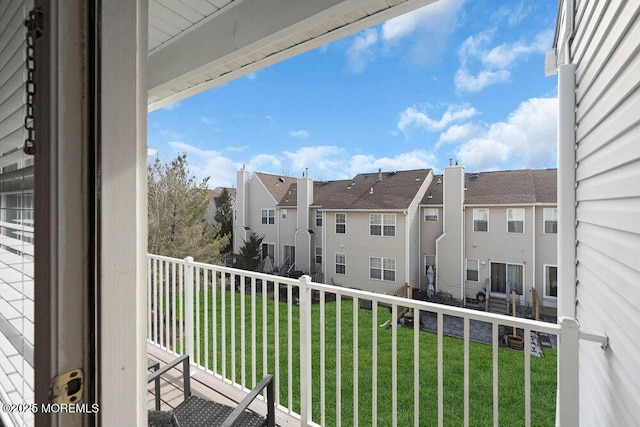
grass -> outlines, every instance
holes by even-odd
[[[342,425],[354,425],[354,374],[353,370],[354,348],[354,310],[357,311],[358,333],[357,339],[358,367],[356,376],[358,393],[358,425],[372,425],[372,406],[376,405],[378,425],[392,425],[392,366],[391,329],[377,328],[377,402],[372,402],[373,311],[354,308],[352,300],[342,300],[340,304],[341,322],[336,329],[337,302],[327,302],[325,306],[325,398],[321,401],[320,338],[320,304],[312,305],[312,398],[313,420],[320,423],[323,410],[325,425],[336,425],[339,416]],[[281,404],[300,412],[299,306],[291,306],[292,323],[291,362],[292,385],[288,384],[289,365],[287,304],[267,299],[267,342],[267,373],[275,374],[275,323],[279,325],[279,393],[275,396]],[[524,425],[524,353],[501,348],[498,352],[499,368],[499,424],[511,426]],[[487,345],[470,342],[469,390],[469,412],[472,426],[493,425],[492,348]],[[443,341],[443,379],[444,425],[462,426],[464,418],[464,349],[462,340],[444,336]],[[531,388],[532,426],[555,426],[556,376],[556,350],[545,349],[545,358],[531,357]],[[424,426],[437,425],[437,335],[420,331],[419,336],[419,425]],[[397,327],[397,420],[399,426],[414,425],[414,329]],[[235,381],[242,382],[242,354],[247,358],[244,373],[247,387],[251,388],[252,321],[249,295],[235,293]],[[233,377],[231,370],[231,292],[218,290],[215,295],[217,327],[215,331],[218,347],[215,353],[217,372],[229,378]],[[263,376],[263,299],[258,294],[255,321],[257,381]],[[207,295],[209,354],[205,355],[204,344],[200,345],[200,363],[214,369],[214,354],[211,350],[214,332],[212,311],[213,295],[209,289]],[[204,314],[206,297],[200,291],[200,329],[195,332],[196,338],[205,339]],[[245,348],[242,352],[241,326],[241,301],[245,297]],[[222,353],[222,295],[225,299],[225,354]],[[376,324],[381,324],[391,317],[388,309],[378,308]],[[336,400],[338,360],[341,368],[340,380],[341,402]],[[340,335],[340,351],[336,352],[338,331]],[[225,372],[221,370],[224,356],[226,361]]]

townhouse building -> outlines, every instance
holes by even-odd
[[[250,178],[247,170],[239,170],[235,216],[234,251],[238,251],[252,231],[264,237],[261,257],[269,257],[279,273],[298,271],[312,274],[318,281],[389,294],[405,283],[426,292],[429,284],[429,267],[433,275],[434,290],[450,295],[455,299],[474,298],[478,292],[489,292],[492,297],[504,298],[514,290],[520,303],[531,302],[531,289],[535,287],[547,306],[555,307],[557,296],[556,234],[557,230],[556,169],[464,173],[463,166],[453,165],[444,169],[443,175],[434,175],[431,169],[358,174],[351,180],[315,181],[309,177],[295,178],[255,172]]]
[[[532,303],[531,289],[535,288],[545,307],[557,307],[557,220],[556,169],[499,171],[474,173],[465,173],[462,166],[454,165],[444,168],[444,174],[435,176],[421,203],[421,224],[420,235],[423,264],[420,287],[424,289],[428,279],[428,267],[433,267],[435,288],[458,299],[475,297],[480,291],[494,298],[506,298],[512,291],[516,293],[520,303]]]

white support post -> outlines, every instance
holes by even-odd
[[[309,286],[311,279],[309,275],[302,275],[299,280],[299,298],[300,320],[300,405],[301,425],[308,425],[312,418],[312,360],[311,319],[312,297],[312,291]]]
[[[577,363],[579,355],[579,323],[574,318],[562,317],[558,322],[561,327],[559,338],[558,351],[558,367],[556,417],[556,425],[564,427],[577,427],[579,423],[579,364]]]
[[[187,257],[184,259],[185,265],[185,282],[184,286],[185,298],[185,328],[184,332],[186,348],[186,354],[189,355],[191,363],[195,363],[194,344],[194,268],[192,264],[194,260],[193,257]]]

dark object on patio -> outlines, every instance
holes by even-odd
[[[275,414],[273,376],[267,374],[240,403],[236,408],[206,400],[191,394],[190,383],[190,376],[189,355],[184,355],[150,374],[148,378],[148,383],[155,381],[155,410],[148,412],[148,425],[155,427],[165,426],[184,427],[214,427],[218,426],[225,427],[238,426],[275,427]],[[184,399],[172,412],[160,411],[160,376],[181,363],[183,364],[182,373],[183,373]],[[253,413],[246,411],[248,407],[266,386],[267,392],[267,413],[266,418]]]

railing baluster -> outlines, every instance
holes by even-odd
[[[378,303],[376,300],[372,300],[372,425],[377,425],[377,383],[378,361]]]
[[[293,378],[292,367],[293,349],[292,344],[293,340],[292,335],[292,285],[289,283],[287,283],[287,339],[288,347],[287,364],[287,374],[288,396],[287,398],[289,411],[293,406]]]
[[[494,322],[492,326],[492,355],[493,359],[492,363],[493,369],[493,421],[494,427],[499,427],[499,393],[498,370],[498,335],[499,331],[498,324]]]
[[[212,344],[213,364],[212,369],[214,373],[218,373],[218,357],[217,359],[218,347],[217,339],[218,333],[217,323],[218,313],[217,299],[218,287],[218,272],[214,269],[212,272]]]
[[[341,427],[341,352],[341,294],[336,294],[336,427]]]
[[[226,273],[223,271],[221,274],[221,339],[221,373],[223,378],[227,378],[226,363],[227,356],[226,345],[227,338],[226,335],[226,286],[227,280]]]
[[[196,350],[196,356],[193,360],[199,365],[201,365],[201,324],[201,320],[200,285],[200,267],[195,267],[195,291],[194,289],[195,296],[195,306],[196,326],[195,330]]]
[[[208,326],[209,320],[209,311],[208,288],[208,267],[203,270],[203,275],[204,283],[203,287],[204,305],[204,355],[205,359],[204,364],[205,370],[209,370],[209,330]]]
[[[160,345],[159,341],[158,318],[159,314],[158,307],[158,275],[157,270],[158,260],[154,260],[153,267],[153,309],[154,313],[153,318],[153,340],[156,345]]]
[[[158,286],[159,300],[157,308],[158,318],[159,341],[159,345],[164,348],[166,348],[164,340],[164,301],[164,280],[163,269],[165,262],[161,260],[158,270]]]
[[[252,276],[251,281],[251,358],[252,356],[251,363],[252,368],[251,373],[251,387],[253,388],[256,383],[256,278]]]
[[[172,332],[172,340],[171,344],[174,352],[177,354],[177,325],[176,298],[177,300],[176,287],[176,272],[177,266],[176,262],[172,262],[172,266],[171,293],[172,295],[171,300],[172,314],[171,318]]]
[[[239,276],[232,274],[231,278],[230,289],[230,323],[231,345],[231,377],[232,383],[236,384],[236,341],[235,326],[236,322],[235,309],[236,287],[237,276],[242,280],[243,276],[241,273]]]
[[[444,406],[443,401],[443,318],[443,313],[438,311],[437,316],[437,339],[438,345],[437,349],[438,391],[438,425],[441,427],[443,426],[443,410]]]
[[[240,285],[240,291],[239,295],[241,307],[241,317],[240,321],[241,331],[241,356],[241,385],[246,388],[246,316],[245,318],[246,312],[245,302],[246,296],[245,288],[246,284],[246,276],[242,277]]]
[[[398,307],[396,303],[392,303],[391,321],[392,329],[392,349],[391,353],[392,373],[392,385],[391,389],[392,395],[392,423],[393,427],[397,426],[398,407],[397,406],[397,345]]]
[[[531,427],[531,395],[530,391],[531,383],[530,373],[531,339],[531,330],[525,327],[524,332],[524,375],[525,385],[524,383],[525,391],[525,427]]]
[[[188,256],[185,260],[185,276],[184,280],[185,294],[185,330],[186,352],[190,357],[191,362],[195,362],[194,345],[194,275],[193,258]]]
[[[179,307],[182,324],[181,329],[180,352],[181,354],[185,354],[185,345],[186,347],[185,336],[186,336],[185,331],[186,318],[185,309],[185,294],[184,281],[186,265],[181,262],[179,272],[179,290],[180,296]]]
[[[312,343],[311,337],[312,333],[311,320],[312,298],[312,292],[309,286],[311,282],[311,278],[307,275],[304,275],[299,278],[298,284],[299,288],[299,304],[300,356],[300,405],[301,425],[307,425],[312,419]]]
[[[419,412],[420,404],[419,400],[420,372],[419,368],[420,354],[419,338],[420,326],[420,310],[414,309],[413,313],[414,343],[414,426],[419,427]]]
[[[267,330],[268,316],[267,296],[268,292],[268,283],[266,280],[262,280],[262,322],[263,352],[262,357],[263,361],[262,366],[262,375],[263,377],[268,374],[268,334]]]
[[[169,298],[170,294],[170,263],[168,260],[164,262],[164,266],[165,270],[163,288],[164,288],[163,305],[164,310],[163,323],[163,327],[165,335],[164,346],[167,351],[170,349],[171,336],[170,331],[170,313],[171,303]]]
[[[469,427],[469,347],[470,321],[468,317],[464,317],[464,341],[463,339],[464,346],[464,423],[465,427]]]
[[[279,308],[280,286],[276,281],[274,284],[274,356],[275,388],[275,398],[276,404],[280,405],[280,383],[281,379],[280,374],[280,346],[279,323],[280,325],[279,316]]]
[[[148,309],[147,310],[148,332],[147,337],[149,341],[153,341],[152,330],[153,330],[152,325],[152,288],[153,284],[152,279],[152,264],[155,260],[147,256],[147,305]]]
[[[325,336],[325,290],[320,290],[320,325],[319,323],[320,332],[320,407],[321,412],[320,415],[321,425],[326,425],[326,381],[325,376],[326,370],[325,363],[325,353],[326,349]]]
[[[358,403],[359,397],[358,380],[359,376],[358,373],[359,367],[358,344],[358,325],[359,315],[358,298],[354,296],[353,301],[353,375],[353,425],[358,426]]]

